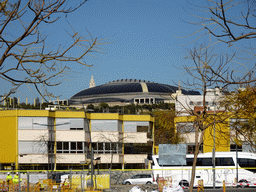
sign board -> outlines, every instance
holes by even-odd
[[[159,144],[159,164],[160,166],[169,165],[186,165],[186,159],[187,145],[185,144]]]

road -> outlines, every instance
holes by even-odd
[[[256,190],[256,188],[228,188],[227,187],[226,192],[255,192]],[[217,189],[206,189],[203,191],[216,192],[223,192],[223,189],[221,188]],[[190,190],[186,189],[185,188],[184,192],[188,192]],[[194,189],[193,192],[197,192],[197,189]]]

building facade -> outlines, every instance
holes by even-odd
[[[114,113],[88,113],[85,117],[85,113],[80,111],[59,111],[37,110],[4,110],[0,112],[0,128],[1,132],[0,137],[0,157],[1,169],[39,169],[43,170],[50,169],[80,169],[90,159],[89,144],[91,134],[92,146],[94,153],[94,159],[100,158],[100,168],[107,168],[111,165],[112,168],[129,168],[138,167],[142,168],[149,154],[152,154],[154,137],[154,118],[149,115],[122,115]]]
[[[191,111],[195,111],[199,112],[202,110],[203,104],[203,95],[190,95],[178,94],[175,103],[175,110],[177,115],[180,116],[186,116],[191,115]],[[212,89],[207,89],[207,91],[205,97],[205,106],[207,107],[207,111],[211,111],[214,112],[214,110],[217,111],[223,110],[224,109],[220,107],[220,101],[223,96],[224,96],[221,90],[222,89],[216,88]]]
[[[203,153],[212,152],[214,147],[216,151],[234,151],[251,152],[255,152],[255,150],[251,144],[249,143],[246,135],[239,134],[239,133],[234,126],[234,122],[239,121],[246,122],[246,117],[236,118],[238,117],[226,112],[222,112],[217,118],[216,123],[212,123],[214,118],[214,114],[209,114],[209,117],[205,121],[206,128],[203,137],[203,141],[200,147],[200,152]],[[195,133],[196,135],[195,122],[196,116],[177,116],[175,119],[176,128],[177,132],[179,132],[187,145],[187,152],[192,154],[195,150]],[[199,138],[203,132],[200,129],[199,134]],[[238,141],[239,139],[239,145]]]

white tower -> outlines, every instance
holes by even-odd
[[[89,84],[89,88],[94,87],[95,87],[95,82],[92,74],[91,79]]]

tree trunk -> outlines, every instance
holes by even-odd
[[[193,192],[193,189],[195,177],[196,167],[197,157],[199,153],[199,149],[201,144],[203,140],[204,130],[201,131],[201,134],[200,139],[198,142],[199,134],[199,126],[196,126],[195,139],[195,149],[193,163],[191,177],[190,183],[189,192]]]

